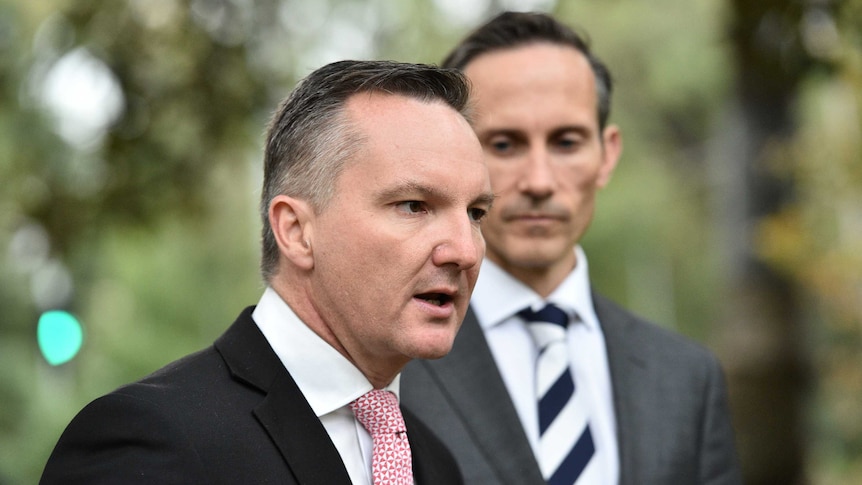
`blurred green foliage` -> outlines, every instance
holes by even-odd
[[[521,1],[273,0],[47,0],[39,2],[0,0],[0,399],[0,483],[34,483],[64,425],[89,400],[210,343],[246,305],[255,304],[263,288],[258,276],[259,189],[262,133],[270,112],[298,79],[326,62],[347,58],[381,58],[436,63],[466,31],[506,6],[547,10],[588,32],[599,55],[606,59],[618,83],[612,117],[624,130],[625,152],[612,184],[601,194],[595,221],[585,242],[596,288],[637,311],[719,350],[722,314],[729,305],[725,290],[735,282],[729,274],[726,241],[738,232],[750,251],[803,295],[794,306],[804,339],[803,354],[815,372],[805,418],[807,480],[823,485],[859,483],[862,472],[862,251],[862,1],[765,2],[762,15],[733,24],[747,3],[716,0]],[[756,166],[793,187],[792,196],[759,219],[728,226],[718,223],[714,201],[727,188],[715,182],[716,160],[731,159],[737,147],[723,143],[728,109],[739,97],[741,58],[775,52],[774,76],[799,78],[786,86],[792,124],[783,136],[767,139]],[[84,323],[84,347],[72,362],[51,368],[38,352],[36,325],[40,312],[54,307],[69,310]],[[753,39],[748,53],[734,46],[740,37]],[[733,348],[719,353],[726,365],[734,366]],[[763,335],[752,333],[741,338],[754,342]]]

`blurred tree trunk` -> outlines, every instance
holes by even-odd
[[[802,304],[796,286],[790,278],[771,269],[757,253],[757,233],[760,223],[780,210],[794,196],[792,183],[775,173],[770,148],[787,141],[793,133],[792,105],[799,82],[810,66],[799,40],[799,28],[805,6],[800,3],[781,0],[732,0],[729,33],[736,67],[735,91],[712,139],[709,164],[717,196],[715,206],[727,283],[723,315],[718,329],[719,353],[726,367],[732,408],[745,480],[748,485],[797,484],[806,483],[803,407],[809,380],[809,364],[800,329]]]

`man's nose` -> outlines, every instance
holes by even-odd
[[[484,256],[485,246],[484,240],[475,222],[471,220],[466,211],[459,217],[453,217],[451,221],[445,224],[444,233],[439,243],[435,246],[432,259],[436,266],[455,265],[460,270],[468,270],[480,262]]]
[[[535,199],[543,199],[548,197],[553,194],[555,186],[555,181],[552,166],[552,160],[547,148],[543,146],[533,148],[528,152],[518,184],[519,191]]]

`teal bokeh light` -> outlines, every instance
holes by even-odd
[[[37,339],[42,354],[48,363],[55,366],[69,361],[77,354],[83,344],[83,331],[80,323],[73,315],[66,311],[52,310],[43,313],[39,318],[37,330]]]

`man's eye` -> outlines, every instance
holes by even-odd
[[[426,207],[424,203],[420,201],[405,201],[397,204],[396,206],[401,210],[408,213],[420,213],[426,211]]]
[[[513,143],[510,139],[506,138],[494,138],[489,141],[488,145],[491,150],[496,153],[503,154],[509,153],[513,151],[514,147]]]
[[[480,208],[472,208],[468,210],[471,220],[477,222],[481,222],[485,218],[487,214],[487,210]]]
[[[577,150],[583,143],[583,139],[576,137],[562,137],[555,140],[555,145],[559,150],[564,151],[572,151]]]

